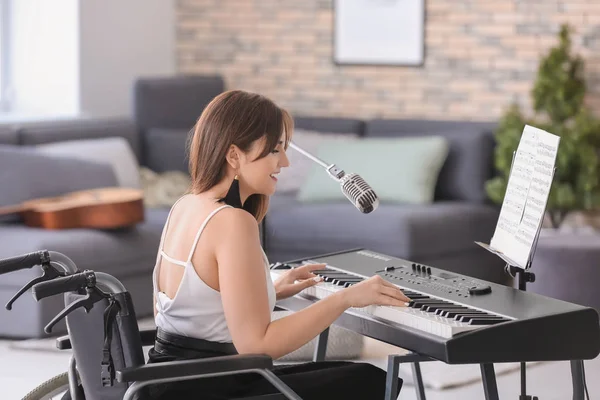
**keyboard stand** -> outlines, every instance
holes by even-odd
[[[494,364],[488,363],[490,364],[480,364],[482,378],[484,390],[485,398],[487,400],[499,400],[499,398],[496,380],[494,368]]]
[[[385,400],[396,400],[399,393],[398,385],[399,363],[412,363],[413,378],[418,400],[426,400],[420,367],[420,362],[435,361],[434,359],[417,353],[411,353],[404,355],[388,355],[388,366],[387,370]]]
[[[416,353],[410,353],[405,355],[389,355],[387,368],[385,400],[396,400],[399,393],[398,385],[399,363],[412,363],[413,380],[417,396],[417,400],[426,400],[425,391],[419,362],[437,361],[430,357]],[[481,364],[481,373],[486,400],[499,400],[495,374],[493,364]],[[325,358],[328,340],[329,328],[326,328],[316,339],[316,343],[314,352],[313,361],[324,361]]]
[[[385,400],[396,400],[398,394],[398,387],[399,363],[412,363],[413,380],[418,400],[426,400],[425,391],[419,362],[437,361],[435,359],[416,353],[410,353],[405,355],[389,355],[387,368]],[[486,400],[499,400],[493,364],[481,364],[481,371]],[[328,340],[329,328],[326,328],[316,339],[316,344],[314,352],[313,361],[324,361],[325,359]]]

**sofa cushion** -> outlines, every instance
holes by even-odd
[[[129,119],[84,119],[80,119],[57,121],[47,121],[23,124],[18,127],[20,143],[26,145],[34,145],[71,140],[116,137],[123,137],[128,141],[136,157],[140,160],[142,155],[141,154],[139,140],[139,134],[136,126]]]
[[[481,122],[445,121],[395,120],[373,120],[366,124],[366,137],[415,136],[431,135],[442,136],[449,140],[449,152],[446,162],[442,168],[436,189],[436,199],[443,200],[460,200],[481,203],[487,199],[484,187],[485,181],[493,177],[493,153],[494,145],[493,132],[495,125],[491,123]]]
[[[97,188],[116,186],[117,181],[111,165],[70,158],[55,157],[43,154],[30,147],[20,146],[0,145],[0,198],[0,206],[16,205],[24,201],[37,198],[58,196],[74,191]],[[0,221],[18,220],[17,216],[0,216]]]
[[[151,274],[155,262],[163,227],[168,214],[168,209],[146,210],[146,221],[133,227],[115,230],[76,229],[62,230],[48,230],[28,227],[18,224],[0,225],[0,259],[44,249],[60,252],[72,259],[80,270],[89,269],[109,273],[118,278],[141,274]],[[35,277],[41,275],[38,267],[27,270],[23,270],[2,276],[1,286],[18,286]]]
[[[143,145],[145,156],[145,165],[151,170],[155,172],[177,171],[188,172],[188,163],[189,159],[187,151],[187,144],[193,134],[193,130],[185,129],[152,128],[148,129],[144,137]]]
[[[136,81],[134,87],[134,116],[136,124],[145,132],[151,128],[158,128],[191,129],[201,114],[205,107],[212,99],[225,90],[225,86],[223,78],[219,76],[199,76],[181,75],[172,77],[158,78],[141,78]]]
[[[342,143],[325,142],[319,146],[317,156],[329,163],[334,163],[348,173],[357,173],[373,188],[381,202],[422,204],[432,203],[439,173],[448,153],[448,144],[445,138],[433,136],[425,137],[395,138],[365,138],[355,141],[346,141]],[[308,178],[301,187],[298,198],[302,202],[320,202],[346,199],[339,186],[322,167],[313,163]]]
[[[316,254],[359,247],[367,248],[394,256],[415,259],[427,256],[438,255],[476,248],[475,240],[489,242],[494,230],[498,215],[498,210],[492,206],[471,204],[464,202],[437,202],[430,205],[403,205],[381,204],[375,212],[363,215],[348,201],[325,203],[303,204],[296,200],[293,194],[277,194],[272,196],[268,213],[266,219],[268,248],[285,249],[306,249],[305,253]]]
[[[108,138],[101,138],[63,141],[61,142],[49,143],[36,146],[36,150],[41,153],[57,157],[71,158],[85,160],[110,165],[114,172],[116,177],[118,186],[137,189],[141,188],[139,168],[138,162],[129,144],[125,138],[119,137],[110,137]]]
[[[0,144],[18,145],[18,135],[16,130],[12,126],[7,124],[8,125],[1,125],[0,128]]]

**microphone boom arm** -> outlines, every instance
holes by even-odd
[[[345,174],[345,172],[339,168],[334,164],[328,164],[322,160],[303,149],[299,147],[290,140],[289,146],[320,165],[324,167],[330,176],[335,180],[339,182]]]

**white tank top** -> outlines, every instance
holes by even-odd
[[[176,202],[170,211],[162,233],[159,249],[153,275],[153,288],[156,301],[155,325],[167,332],[217,342],[226,342],[231,343],[232,339],[227,325],[220,292],[215,290],[206,284],[198,275],[192,263],[192,258],[196,246],[203,230],[209,221],[218,211],[231,206],[227,205],[218,208],[209,214],[197,233],[187,260],[183,262],[169,257],[163,250],[163,245],[171,214]],[[174,264],[181,266],[184,270],[180,285],[173,299],[169,298],[166,294],[158,290],[158,276],[162,257]],[[270,310],[274,310],[276,295],[269,269],[269,263],[266,255],[263,250],[267,283],[268,298]]]

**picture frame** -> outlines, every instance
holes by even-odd
[[[409,66],[423,66],[425,57],[425,0],[334,0],[333,62],[338,65],[386,65]]]

